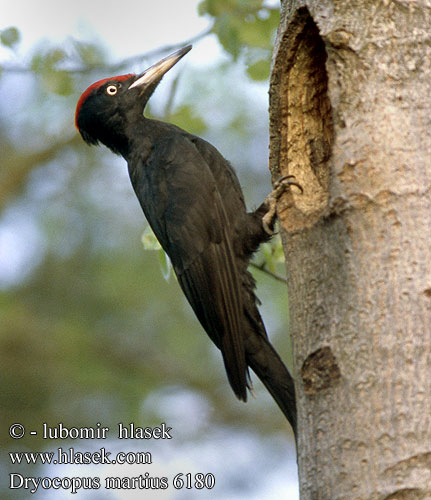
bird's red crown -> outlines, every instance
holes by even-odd
[[[124,81],[135,75],[131,73],[129,74],[121,75],[102,79],[96,82],[91,85],[84,91],[79,99],[76,107],[75,118],[75,125],[78,130],[77,120],[78,120],[79,113],[81,109],[83,104],[92,92],[101,86],[110,81]]]

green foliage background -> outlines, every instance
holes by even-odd
[[[254,377],[258,399],[245,405],[236,401],[228,386],[220,356],[196,321],[164,259],[145,230],[146,223],[130,187],[124,162],[102,148],[87,148],[72,128],[73,112],[80,93],[90,83],[113,72],[128,71],[136,59],[112,63],[103,44],[70,40],[60,45],[45,40],[17,60],[16,54],[21,37],[19,27],[5,27],[0,33],[0,43],[10,51],[10,58],[1,63],[0,83],[4,96],[13,81],[27,88],[17,103],[3,104],[0,119],[0,229],[20,243],[28,256],[18,278],[5,279],[0,290],[0,418],[3,423],[0,444],[7,449],[11,442],[5,427],[16,421],[32,429],[42,422],[75,426],[92,425],[98,421],[110,426],[120,421],[133,421],[138,425],[152,425],[170,418],[163,405],[154,403],[173,393],[193,393],[208,410],[205,427],[241,428],[257,433],[287,436],[288,427],[278,409]],[[188,69],[167,83],[148,111],[155,116],[171,121],[212,141],[237,168],[251,208],[258,205],[271,187],[267,167],[267,118],[265,101],[257,111],[252,90],[267,86],[271,51],[278,20],[278,9],[266,6],[259,0],[203,0],[198,11],[212,22],[206,37],[215,34],[230,58],[213,66],[211,73]],[[286,320],[287,300],[285,285],[257,270],[258,290],[268,331],[285,359],[290,359]],[[266,246],[257,258],[258,265],[283,274],[280,245]],[[24,437],[19,446],[39,450],[45,443]],[[202,433],[187,434],[187,439],[203,440]],[[2,490],[6,499],[11,492]],[[261,150],[256,156],[256,142]]]

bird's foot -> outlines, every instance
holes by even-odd
[[[262,219],[263,228],[265,232],[271,235],[275,234],[272,228],[274,226],[274,222],[276,215],[277,208],[277,203],[279,199],[285,190],[290,189],[290,186],[296,186],[303,194],[303,187],[295,181],[294,182],[295,176],[291,175],[287,175],[282,177],[275,182],[274,187],[270,194],[267,197],[265,201],[268,207],[268,210]]]

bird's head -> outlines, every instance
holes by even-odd
[[[99,80],[85,90],[78,101],[75,114],[75,125],[86,143],[95,145],[101,142],[117,154],[124,154],[128,145],[128,129],[129,125],[133,126],[135,120],[142,116],[146,103],[166,72],[170,69],[187,53],[191,50],[193,46],[189,45],[162,59],[140,74],[128,74]]]

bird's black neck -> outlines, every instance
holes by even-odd
[[[145,160],[150,154],[158,140],[167,135],[175,133],[188,134],[178,127],[172,124],[153,119],[142,117],[142,119],[133,124],[133,130],[126,130],[126,134],[129,138],[128,146],[125,154],[121,153],[126,160],[130,163],[136,164]]]

